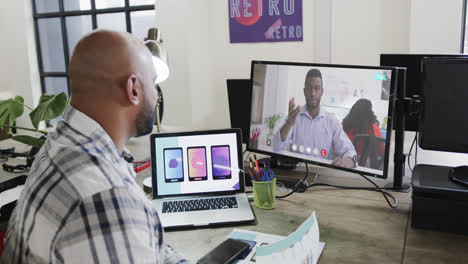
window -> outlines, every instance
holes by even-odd
[[[41,82],[42,93],[56,94],[64,91],[69,95],[68,64],[74,48],[81,37],[94,29],[101,28],[130,32],[138,38],[143,40],[146,35],[147,30],[155,25],[154,0],[32,0],[33,11],[40,78]]]

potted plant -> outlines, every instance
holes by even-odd
[[[281,114],[274,114],[276,115],[272,115],[265,118],[265,121],[268,127],[267,144],[269,147],[271,144],[275,126],[277,122],[281,117]]]
[[[10,135],[14,136],[10,138],[16,141],[39,148],[44,144],[48,132],[39,129],[39,123],[44,120],[50,126],[49,120],[55,119],[61,115],[69,103],[69,100],[64,92],[61,93],[56,95],[44,94],[40,97],[39,104],[34,109],[24,104],[24,99],[20,96],[16,96],[15,98],[4,101],[0,104],[0,128],[7,128]],[[23,115],[25,107],[31,111],[29,115],[33,128],[22,127],[14,125],[16,120]],[[39,133],[39,136],[20,135],[13,135],[13,127],[14,129],[24,130]]]

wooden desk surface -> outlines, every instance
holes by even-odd
[[[397,209],[390,209],[380,193],[367,191],[341,190],[322,187],[310,189],[304,193],[294,194],[284,199],[278,199],[275,210],[265,210],[257,208],[251,202],[257,221],[254,225],[234,226],[165,232],[165,240],[193,262],[221,242],[236,228],[244,229],[280,235],[287,235],[293,232],[315,209],[319,223],[321,240],[327,244],[318,263],[468,263],[468,236],[415,229],[410,226],[411,193],[403,193],[391,192],[399,199],[399,205]],[[137,175],[137,183],[142,184],[143,179],[150,176],[151,172],[147,169]],[[0,171],[0,182],[15,177],[14,174]],[[147,149],[142,152],[137,152],[135,156],[137,161],[149,157]],[[130,142],[128,147],[132,151],[139,150],[136,146],[138,142],[147,142],[144,140]],[[9,146],[8,141],[2,141],[0,146]],[[19,161],[8,161],[15,164]]]
[[[410,216],[411,204],[411,193],[390,192],[400,201],[397,209],[391,209],[387,204],[381,194],[376,192],[356,190],[342,190],[325,187],[318,187],[302,193],[295,194],[283,199],[277,199],[276,209],[270,210],[260,209],[251,204],[256,216],[256,223],[251,225],[221,227],[174,231],[167,231],[164,236],[167,242],[182,253],[190,260],[194,262],[225,239],[236,228],[286,236],[292,232],[315,211],[319,222],[321,241],[326,242],[326,247],[318,263],[468,263],[468,236],[422,230],[411,228]],[[137,176],[138,183],[150,175],[150,171],[146,170]]]
[[[356,198],[356,191],[350,197],[344,191],[312,190],[301,194],[295,194],[285,199],[277,199],[277,207],[273,210],[265,210],[257,208],[251,204],[257,219],[257,224],[238,227],[238,228],[286,236],[295,230],[315,210],[319,222],[321,241],[327,243],[319,263],[400,263],[407,221],[408,204],[402,204],[399,209],[393,210],[389,208],[379,199],[370,199]],[[186,255],[190,260],[195,261],[205,253],[225,239],[231,232],[234,227],[226,227],[222,228],[200,229],[186,231],[166,232],[167,241]]]

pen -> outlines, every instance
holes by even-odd
[[[259,128],[256,130],[255,139],[258,139],[259,133],[260,135],[260,130],[262,129]]]
[[[261,181],[261,180],[258,176],[257,172],[252,168],[249,169],[252,175],[253,175],[254,181]]]
[[[252,173],[251,168],[249,168],[249,172],[251,179],[251,180],[255,181],[254,177]]]
[[[252,180],[255,181],[256,181],[256,180],[252,171],[252,168],[249,168],[249,173],[250,175]]]
[[[257,128],[256,132],[255,139],[257,139],[260,133],[261,129],[262,128]]]

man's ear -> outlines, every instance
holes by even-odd
[[[125,88],[125,95],[127,99],[128,102],[134,105],[135,105],[139,104],[140,98],[138,97],[142,96],[139,94],[142,93],[141,88],[141,87],[138,83],[136,75],[132,74],[127,78]]]

